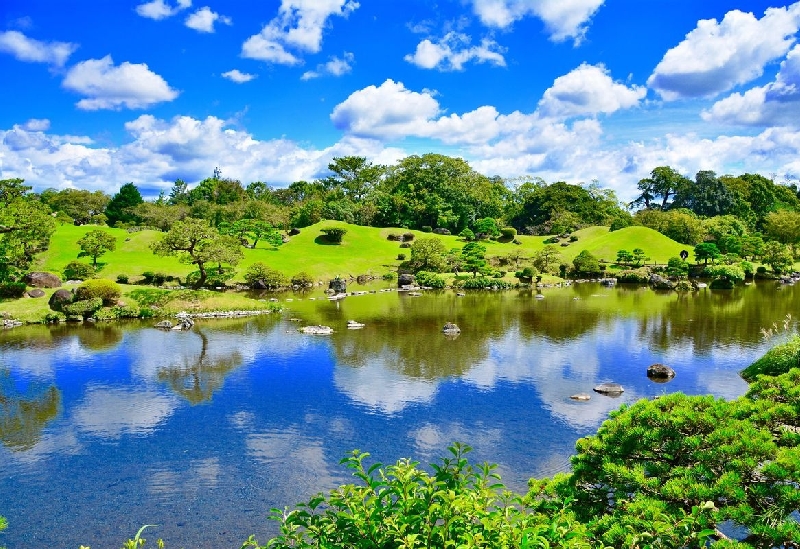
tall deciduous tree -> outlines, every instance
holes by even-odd
[[[92,224],[101,224],[106,222],[104,211],[111,197],[100,191],[92,191],[77,189],[66,189],[59,191],[48,189],[41,193],[41,201],[48,205],[53,211],[61,212],[73,219],[76,225]]]
[[[691,184],[690,180],[679,173],[674,169],[668,166],[662,166],[652,170],[650,177],[642,179],[638,182],[637,187],[640,191],[640,195],[631,204],[642,206],[647,209],[655,208],[665,210],[671,205],[671,201],[679,191]]]
[[[159,240],[151,245],[151,249],[156,255],[169,256],[177,256],[181,262],[196,265],[199,271],[199,275],[193,287],[199,288],[204,285],[208,277],[207,264],[212,263],[226,263],[234,267],[243,256],[239,242],[235,238],[222,236],[216,229],[209,226],[207,221],[188,217],[185,221],[177,221],[168,232]]]
[[[12,275],[14,270],[27,268],[35,253],[47,247],[50,237],[55,229],[55,222],[49,214],[49,208],[29,193],[31,187],[24,185],[23,179],[0,180],[0,282],[6,280]]]
[[[410,249],[411,255],[411,264],[414,271],[428,271],[439,272],[444,270],[446,261],[446,248],[443,242],[436,237],[417,238],[412,244]]]
[[[116,249],[116,238],[109,233],[98,229],[90,231],[87,233],[77,242],[82,252],[92,258],[94,267],[97,268],[97,258],[108,252]]]

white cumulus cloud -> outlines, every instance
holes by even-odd
[[[185,21],[186,26],[200,32],[213,33],[215,30],[214,26],[216,22],[227,25],[232,25],[232,18],[222,15],[212,11],[209,7],[203,7],[187,17]]]
[[[707,121],[720,122],[730,124],[760,126],[800,126],[800,46],[795,46],[782,63],[774,82],[764,86],[751,89],[743,93],[735,93],[717,102],[708,110],[703,112],[701,116]]]
[[[140,16],[156,20],[159,20],[171,17],[182,11],[191,7],[191,0],[177,0],[176,5],[171,5],[162,0],[152,0],[152,1],[141,4],[136,7],[136,11]]]
[[[463,33],[452,31],[444,36],[440,41],[434,42],[429,39],[422,40],[418,45],[413,55],[409,54],[404,57],[406,61],[421,68],[447,70],[462,70],[465,64],[471,61],[479,63],[487,62],[497,66],[505,66],[504,49],[493,40],[484,38],[478,46],[470,46],[470,37]]]
[[[601,113],[607,114],[635,106],[644,98],[647,92],[646,88],[638,86],[629,87],[622,83],[614,82],[606,68],[601,65],[583,64],[567,74],[556,78],[552,87],[546,90],[539,104],[539,110],[542,115],[555,117],[592,116]]]
[[[222,76],[236,83],[245,83],[254,79],[258,76],[256,75],[242,72],[237,69],[233,69],[233,70],[222,73]]]
[[[351,72],[354,59],[354,55],[350,52],[345,52],[341,58],[334,56],[326,63],[318,65],[315,70],[305,72],[301,77],[302,81],[326,76],[331,76],[338,77]]]
[[[24,130],[37,132],[46,131],[50,128],[50,119],[30,119],[21,126]]]
[[[65,88],[85,96],[75,105],[83,110],[118,109],[122,108],[137,109],[145,108],[160,102],[171,101],[178,96],[178,92],[170,87],[161,76],[151,71],[146,64],[134,64],[125,62],[118,66],[114,65],[111,55],[100,59],[93,59],[81,62],[70,68],[62,84]]]
[[[760,20],[752,14],[735,10],[728,12],[720,22],[714,19],[699,21],[697,27],[686,35],[684,40],[666,53],[648,80],[648,85],[655,90],[666,100],[674,100],[692,97],[710,97],[751,81],[762,75],[766,64],[784,56],[791,48],[800,24],[800,2],[787,7],[767,9]]]
[[[320,51],[324,29],[332,16],[346,17],[360,5],[354,0],[282,0],[278,15],[265,26],[259,34],[251,36],[243,43],[242,52],[243,57],[256,59],[278,64],[295,65],[302,62],[298,55],[302,53],[316,53]]]
[[[516,21],[528,16],[534,16],[540,19],[545,25],[553,41],[563,41],[572,37],[577,44],[581,41],[587,30],[587,24],[595,13],[603,4],[605,0],[469,0],[473,7],[473,11],[485,25],[498,28],[506,28],[510,26]]]
[[[331,118],[336,127],[356,136],[379,138],[394,138],[420,134],[420,128],[425,126],[428,120],[440,112],[439,104],[430,92],[426,93],[414,92],[405,88],[403,84],[389,79],[379,86],[369,86],[355,92],[334,108]]]
[[[0,51],[13,55],[17,60],[25,62],[36,62],[49,64],[58,67],[62,67],[73,52],[78,48],[77,44],[62,42],[45,42],[29,38],[22,33],[17,31],[0,32]]]

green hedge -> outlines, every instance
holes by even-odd
[[[795,335],[792,339],[785,343],[776,346],[771,349],[763,356],[742,371],[741,376],[749,382],[755,380],[756,376],[761,375],[777,376],[786,373],[793,368],[800,367],[800,336]]]

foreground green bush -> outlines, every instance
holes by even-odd
[[[551,515],[530,512],[523,507],[519,496],[505,489],[494,470],[496,466],[487,464],[472,464],[467,460],[468,446],[455,444],[448,449],[452,455],[431,466],[432,474],[418,467],[419,463],[404,459],[385,467],[378,463],[368,466],[365,462],[369,455],[358,451],[342,461],[351,471],[358,482],[340,487],[326,495],[320,494],[293,510],[273,510],[272,518],[281,522],[281,534],[262,547],[252,536],[243,547],[280,549],[287,548],[455,548],[482,547],[499,549],[516,547],[589,548],[587,529],[575,520],[572,512],[566,509]]]
[[[757,360],[741,372],[741,377],[750,382],[756,379],[757,375],[763,375],[776,376],[787,373],[791,368],[800,368],[800,336],[795,335],[790,341],[776,346],[771,349],[762,357]]]
[[[63,274],[66,280],[83,280],[91,278],[95,275],[95,268],[91,265],[77,261],[73,261],[64,266]]]
[[[446,280],[441,274],[424,271],[420,271],[415,275],[417,284],[421,286],[436,289],[442,289],[446,287]]]

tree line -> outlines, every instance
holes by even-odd
[[[800,237],[800,200],[797,185],[780,185],[758,174],[720,175],[704,169],[692,179],[667,166],[657,167],[637,184],[637,197],[630,203],[621,202],[613,190],[602,188],[598,183],[574,184],[561,181],[550,183],[534,177],[509,180],[481,175],[462,159],[433,153],[407,157],[390,166],[375,164],[360,156],[333,157],[327,176],[311,181],[298,181],[279,189],[259,180],[247,184],[222,176],[219,170],[191,188],[181,178],[154,200],[144,200],[135,183],[125,183],[115,195],[80,189],[48,189],[36,194],[20,179],[0,180],[0,281],[7,281],[28,267],[34,255],[46,247],[56,222],[120,227],[145,226],[166,232],[198,222],[211,229],[213,235],[227,236],[252,246],[264,239],[277,243],[280,231],[309,226],[325,219],[373,227],[395,227],[462,235],[467,241],[499,237],[500,229],[513,229],[515,233],[530,235],[562,235],[590,225],[605,225],[615,230],[634,224],[649,227],[686,245],[714,244],[710,258],[730,256],[757,258],[779,246],[784,255],[779,268],[792,264]]]

